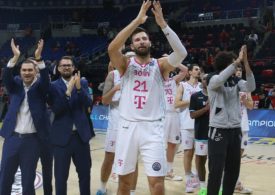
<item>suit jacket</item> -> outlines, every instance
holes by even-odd
[[[85,143],[89,142],[91,137],[91,133],[88,119],[86,115],[86,111],[90,105],[91,99],[89,96],[87,86],[85,80],[81,80],[81,88],[79,92],[74,87],[70,98],[67,97],[65,93],[67,88],[62,78],[61,78],[53,82],[50,86],[48,102],[54,114],[54,117],[50,131],[50,139],[52,144],[56,145],[65,146],[69,141],[72,134],[73,124],[75,124],[78,133],[82,141]]]
[[[49,116],[47,110],[46,102],[47,98],[46,97],[49,86],[49,79],[48,70],[49,69],[45,68],[40,70],[40,76],[30,88],[27,93],[28,97],[28,102],[30,111],[38,136],[43,139],[48,138],[48,134],[50,125]],[[3,124],[0,134],[2,137],[7,138],[11,136],[16,126],[17,117],[17,113],[18,113],[23,100],[24,100],[25,94],[23,82],[20,76],[13,76],[13,68],[5,67],[3,74],[3,82],[8,91],[10,98],[10,103]]]

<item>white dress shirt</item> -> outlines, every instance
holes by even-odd
[[[35,78],[30,86],[27,86],[23,83],[25,94],[24,100],[23,100],[18,113],[17,114],[17,119],[15,129],[14,131],[18,133],[23,134],[33,133],[37,132],[35,127],[33,121],[30,111],[28,103],[28,97],[27,93],[31,86],[36,82],[37,78]],[[38,68],[41,69],[45,68],[45,66],[44,62],[42,62],[37,64]],[[7,66],[9,68],[13,68],[15,65],[16,64],[10,61],[9,62]]]

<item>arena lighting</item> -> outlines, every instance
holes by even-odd
[[[205,17],[205,14],[204,13],[200,13],[199,12],[198,17],[202,18],[200,17]]]

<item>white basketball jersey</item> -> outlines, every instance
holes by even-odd
[[[242,131],[249,131],[248,115],[247,110],[247,109],[243,103],[241,101],[241,108],[240,106],[241,110],[241,118],[242,116],[241,121],[241,127]],[[248,97],[246,92],[240,92],[240,96],[243,94],[245,94],[247,100]]]
[[[112,98],[112,102],[109,105],[109,112],[108,129],[111,130],[117,130],[119,115],[119,101],[121,93],[120,89],[119,91],[116,91]],[[121,82],[121,78],[118,70],[114,70],[112,71],[113,75],[113,80],[114,86],[120,84]]]
[[[194,129],[194,119],[191,119],[190,115],[189,106],[188,106],[185,108],[180,110],[180,117],[181,125],[181,129]],[[184,92],[181,100],[190,101],[191,95],[197,92],[202,90],[200,86],[202,84],[199,82],[193,86],[187,82],[180,82],[181,86],[182,85]]]
[[[119,84],[121,83],[121,79],[120,74],[118,70],[113,70],[113,77],[114,81],[113,79],[114,86]],[[121,90],[117,91],[116,91],[112,98],[112,101],[119,101],[121,93]]]
[[[133,57],[129,59],[130,61],[121,83],[122,86],[121,91],[121,96],[119,106],[120,111],[120,115],[125,119],[131,121],[153,121],[162,119],[164,116],[165,104],[164,95],[163,78],[158,65],[157,59],[152,58],[148,64],[139,64]]]
[[[166,108],[166,112],[179,112],[179,110],[177,109],[175,109],[174,105],[177,88],[177,85],[175,80],[173,78],[169,78],[169,79],[164,81],[164,90],[165,98]]]

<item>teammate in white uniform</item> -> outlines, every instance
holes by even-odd
[[[116,70],[114,70],[109,72],[108,76],[106,77],[103,91],[102,102],[105,105],[109,105],[109,118],[106,136],[105,141],[105,155],[104,160],[102,164],[101,171],[101,188],[97,191],[97,195],[102,195],[106,194],[106,185],[107,183],[112,170],[112,166],[114,161],[115,149],[117,130],[119,117],[119,113],[118,109],[120,96],[120,82],[121,80],[119,72]]]
[[[109,117],[107,131],[105,141],[105,155],[104,160],[102,164],[101,171],[101,188],[97,191],[96,195],[106,195],[107,191],[106,186],[111,173],[114,160],[117,132],[119,121],[119,101],[121,92],[120,89],[121,77],[118,70],[112,69],[108,74],[105,80],[102,99],[102,103],[105,105],[109,105]],[[138,175],[136,174],[133,182],[133,186],[131,188],[131,195],[133,195],[135,190]],[[124,56],[130,57],[135,56],[134,52],[127,52]],[[119,180],[114,172],[111,177],[117,182]],[[112,63],[109,63],[109,67],[110,65]]]
[[[244,150],[247,146],[248,142],[248,133],[249,129],[248,116],[247,109],[253,109],[253,101],[250,92],[240,92],[241,111],[241,127],[242,133],[241,152],[241,156],[243,155],[244,151]],[[242,194],[251,194],[253,191],[250,189],[243,186],[242,182],[238,179],[235,189],[235,192]],[[235,75],[237,77],[242,78],[242,67],[237,67],[237,69]]]
[[[108,50],[111,61],[123,76],[123,80],[121,84],[121,95],[119,108],[120,114],[120,122],[118,130],[116,146],[115,165],[116,171],[119,176],[119,185],[117,194],[122,195],[130,195],[130,184],[136,165],[138,154],[140,154],[144,163],[145,171],[148,177],[149,185],[151,194],[160,195],[164,194],[164,177],[166,174],[166,163],[163,124],[162,120],[164,116],[165,106],[163,83],[163,77],[166,77],[175,67],[175,65],[179,65],[186,56],[187,52],[178,37],[174,32],[167,24],[163,18],[162,9],[159,1],[150,1],[148,0],[143,2],[138,16],[126,27],[121,31],[118,34],[110,44]],[[145,22],[148,17],[146,13],[153,3],[152,10],[154,14],[156,21],[166,36],[174,52],[167,57],[157,59],[151,58],[150,53],[151,44],[148,34],[144,29],[137,27]],[[136,56],[129,59],[122,55],[120,49],[130,36],[132,50],[136,53]]]
[[[185,187],[186,192],[194,192],[196,186],[199,184],[197,179],[193,175],[191,170],[192,166],[192,160],[194,152],[194,119],[191,119],[190,114],[189,107],[191,95],[196,92],[201,91],[200,82],[197,81],[200,77],[200,69],[197,64],[193,64],[188,67],[188,72],[190,76],[189,80],[185,82],[181,82],[177,90],[175,102],[175,107],[180,109],[180,117],[182,145],[184,152],[184,165],[186,180],[186,189]]]
[[[181,141],[180,130],[180,124],[179,109],[174,108],[174,103],[176,94],[177,86],[178,86],[180,81],[184,79],[186,75],[188,70],[187,67],[182,65],[180,69],[179,73],[171,78],[167,78],[164,82],[165,100],[166,104],[166,108],[164,124],[165,142],[166,140],[167,146],[166,154],[167,160],[167,174],[165,178],[165,179],[175,181],[182,181],[182,177],[177,175],[173,172],[173,164],[177,146],[180,142]]]

